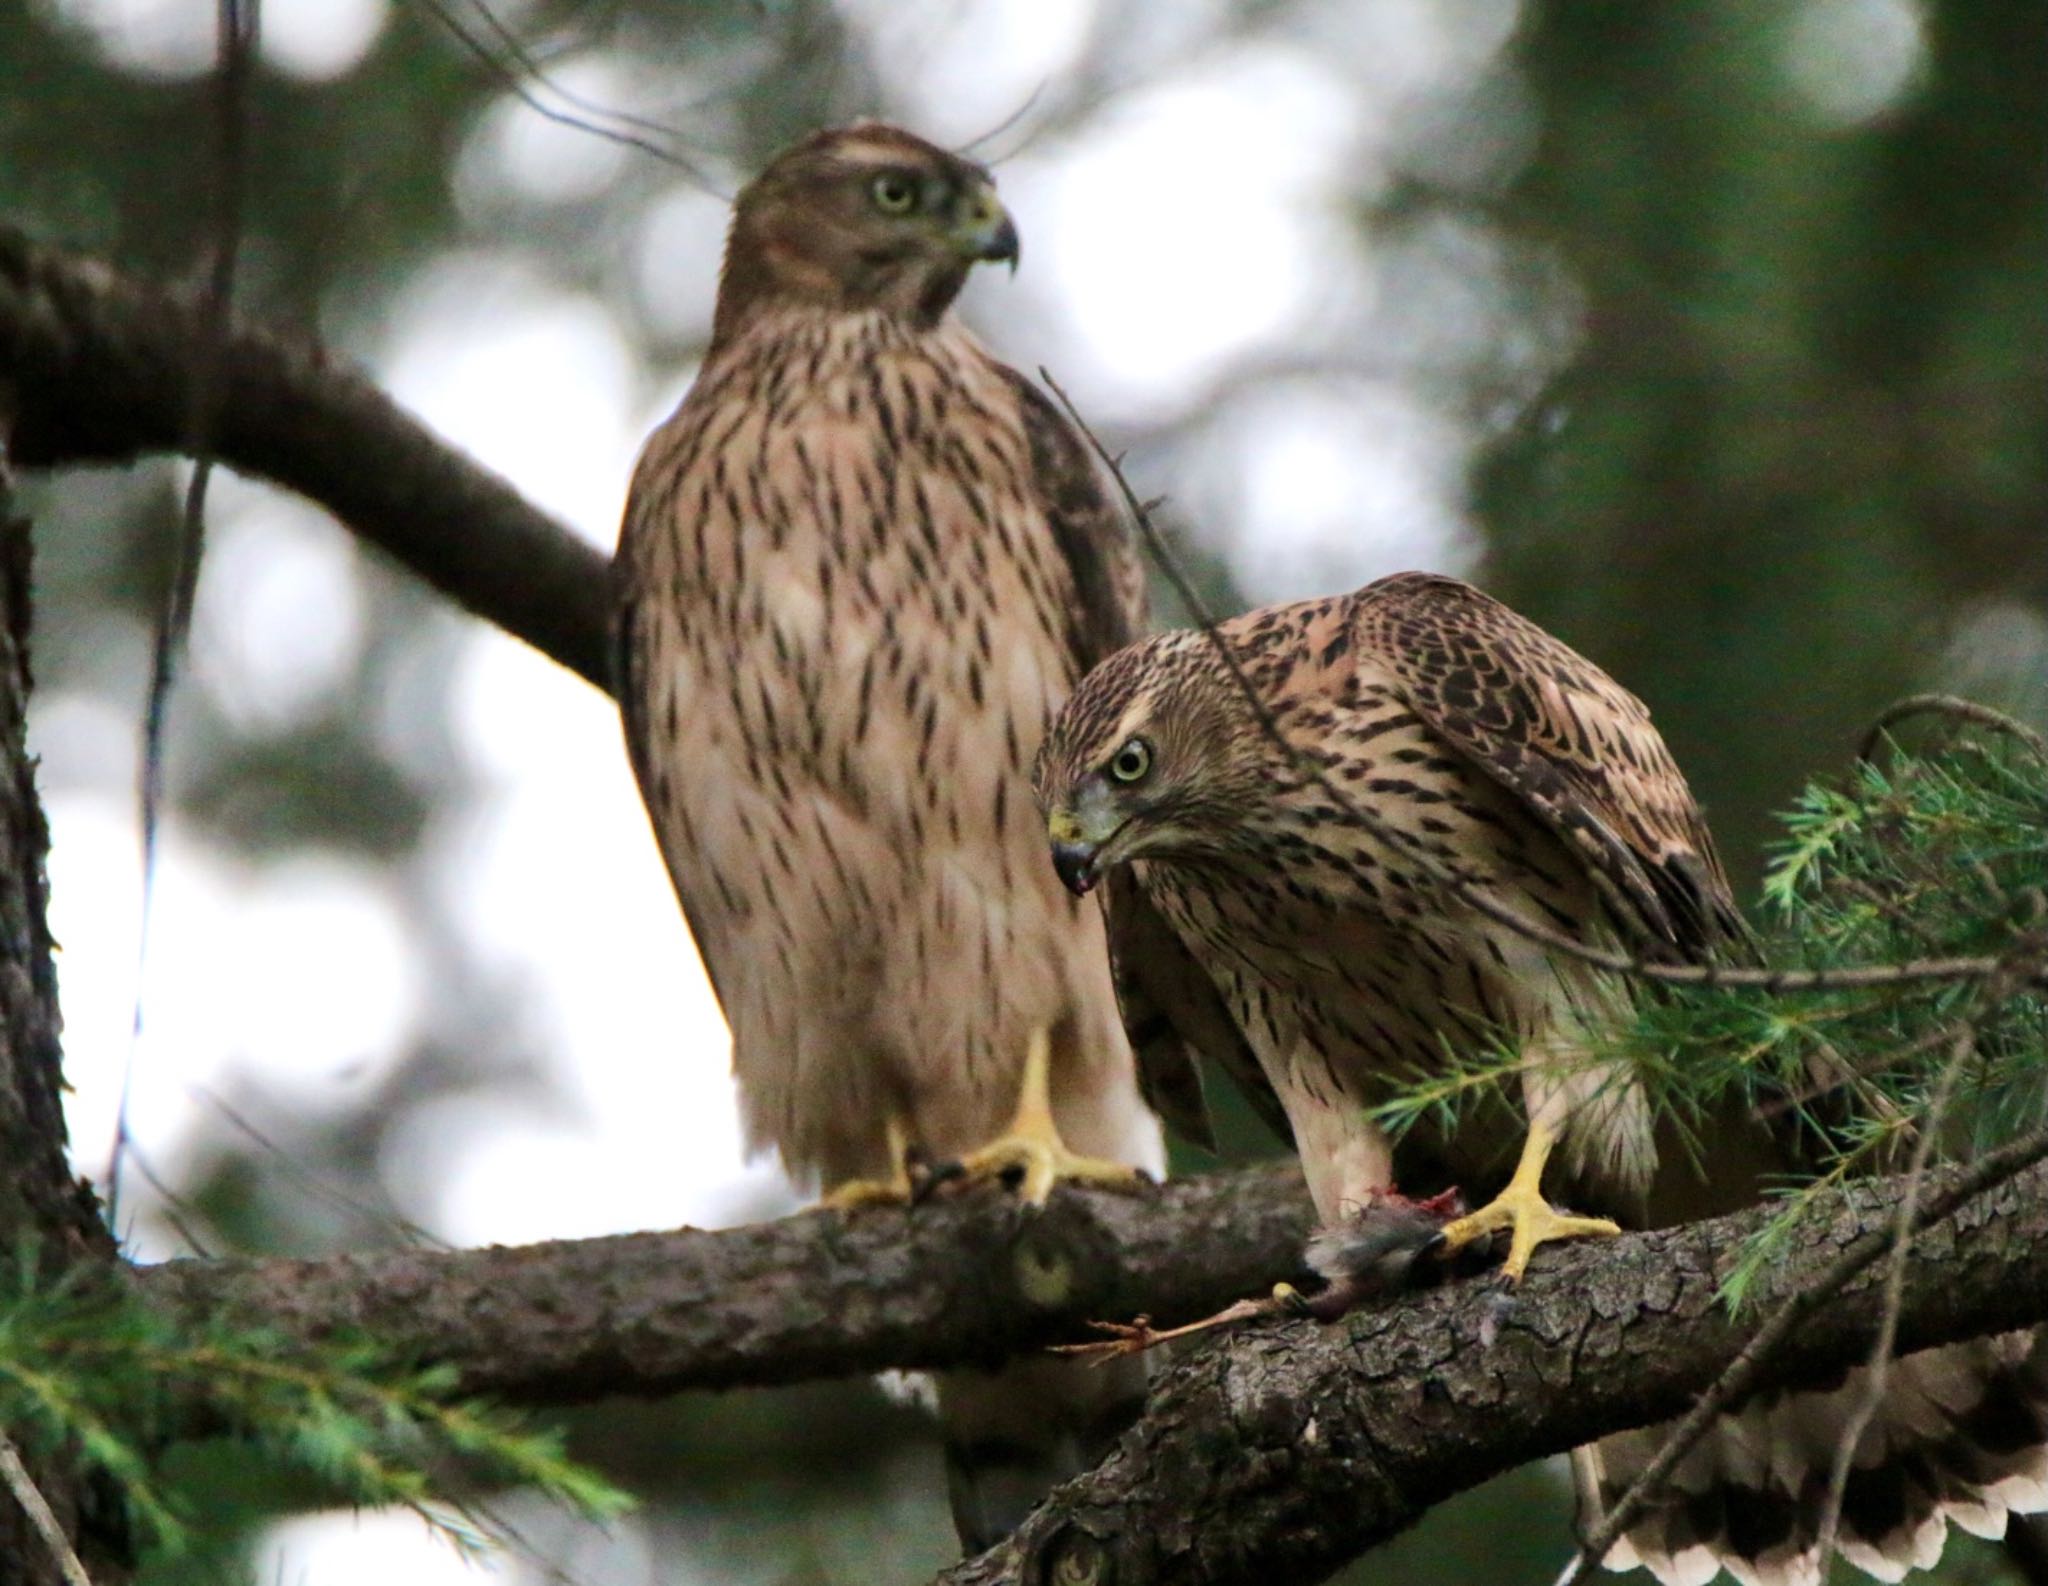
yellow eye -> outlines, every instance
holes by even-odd
[[[1144,778],[1150,770],[1152,757],[1149,745],[1141,738],[1134,737],[1122,746],[1108,764],[1111,777],[1121,782],[1134,783]]]
[[[885,213],[902,214],[912,209],[916,199],[916,189],[910,178],[898,172],[885,172],[876,177],[871,186],[871,194],[874,204]]]

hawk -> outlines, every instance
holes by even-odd
[[[1708,1133],[1700,1165],[1659,1139],[1648,1103],[1627,1074],[1594,1058],[1598,1032],[1626,1008],[1626,985],[1501,923],[1465,901],[1478,891],[1553,930],[1669,962],[1696,962],[1746,946],[1746,932],[1704,818],[1643,704],[1582,656],[1467,583],[1410,572],[1342,596],[1253,611],[1213,630],[1162,634],[1116,654],[1084,680],[1049,733],[1034,770],[1057,870],[1077,894],[1124,870],[1210,980],[1257,1059],[1256,1080],[1291,1125],[1323,1231],[1309,1250],[1339,1298],[1369,1275],[1351,1262],[1384,1257],[1364,1211],[1412,1228],[1417,1207],[1396,1194],[1391,1146],[1367,1112],[1389,1081],[1440,1071],[1446,1057],[1517,1047],[1527,1132],[1507,1185],[1489,1205],[1440,1229],[1453,1249],[1508,1231],[1510,1279],[1546,1239],[1619,1231],[1612,1221],[1557,1212],[1541,1193],[1548,1164],[1573,1201],[1652,1227],[1745,1205],[1788,1159],[1761,1127],[1740,1118]],[[1837,1536],[1844,1557],[1887,1580],[1938,1556],[1948,1520],[1997,1535],[2008,1511],[2048,1506],[2048,1347],[2022,1333],[1918,1354],[1896,1365],[1884,1404],[1860,1441]],[[1605,1562],[1645,1565],[1670,1586],[1700,1586],[1724,1564],[1743,1582],[1818,1584],[1817,1520],[1851,1388],[1758,1400],[1719,1424]],[[1648,1461],[1661,1439],[1656,1429],[1606,1439],[1574,1456],[1582,1504],[1598,1513]],[[1504,1146],[1474,1122],[1435,1144],[1452,1174],[1496,1178]]]
[[[781,152],[735,200],[707,356],[691,390],[644,446],[615,559],[617,683],[630,755],[661,850],[727,1022],[746,1136],[843,1207],[911,1195],[906,1153],[1016,1180],[1034,1202],[1061,1176],[1124,1183],[1164,1169],[1161,1131],[1139,1092],[1097,907],[1067,895],[1045,863],[1027,772],[1049,721],[1086,669],[1142,631],[1143,575],[1122,509],[1072,426],[1029,381],[990,356],[949,311],[973,265],[1018,260],[1018,234],[986,170],[895,127],[868,122],[818,133]],[[987,1545],[1013,1526],[1052,1482],[1086,1466],[1133,1409],[1143,1373],[1097,1378],[1079,1366],[1035,1360],[939,1379],[955,1522],[969,1547]]]

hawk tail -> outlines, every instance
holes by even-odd
[[[1888,1582],[1938,1562],[1950,1521],[1979,1536],[2002,1537],[2009,1514],[2048,1510],[2048,1330],[2015,1332],[1932,1349],[1893,1362],[1882,1401],[1858,1439],[1840,1513],[1835,1549],[1851,1566]],[[1603,1562],[1612,1570],[1646,1567],[1663,1586],[1703,1586],[1723,1567],[1743,1586],[1819,1586],[1827,1574],[1818,1535],[1837,1449],[1867,1387],[1867,1369],[1857,1368],[1832,1390],[1761,1395],[1719,1422],[1696,1444]],[[1654,1426],[1608,1438],[1574,1452],[1582,1532],[1611,1508],[1659,1448],[1669,1427]]]
[[[1093,1468],[1142,1409],[1146,1383],[1146,1361],[1135,1357],[1100,1364],[1044,1358],[1021,1359],[992,1372],[964,1371],[943,1373],[937,1378],[938,1406],[944,1434],[948,1490],[955,1527],[967,1555],[981,1552],[1009,1535],[1056,1484]]]

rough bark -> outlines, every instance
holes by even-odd
[[[304,1261],[181,1260],[135,1271],[142,1293],[180,1316],[223,1312],[312,1341],[347,1332],[376,1339],[403,1355],[455,1365],[465,1388],[524,1403],[582,1402],[609,1395],[786,1383],[879,1370],[987,1363],[1073,1335],[1087,1319],[1147,1312],[1185,1320],[1293,1273],[1311,1213],[1298,1171],[1291,1163],[1187,1180],[1135,1195],[1062,1189],[1036,1214],[990,1192],[908,1209],[812,1214],[720,1232],[689,1230],[457,1252],[397,1250]]]
[[[4,449],[0,451],[0,1259],[11,1264],[30,1248],[46,1278],[81,1262],[112,1262],[115,1251],[90,1190],[72,1177],[66,1160],[56,986],[45,908],[48,835],[25,742],[25,710],[29,692],[30,540],[28,523],[14,517]],[[117,1517],[105,1512],[92,1483],[81,1480],[63,1450],[22,1448],[27,1470],[77,1551],[100,1580],[113,1580],[125,1571],[129,1552]],[[0,1490],[0,1578],[41,1586],[62,1578],[48,1549],[13,1496]]]
[[[210,450],[228,466],[292,489],[332,511],[346,526],[477,615],[523,639],[602,688],[609,688],[606,558],[496,475],[455,451],[353,370],[334,364],[320,349],[238,323],[221,347],[218,422]],[[132,282],[103,264],[35,243],[13,228],[0,224],[0,420],[12,419],[14,460],[22,466],[124,461],[186,447],[196,342],[204,318],[196,295]]]
[[[1526,1461],[1680,1412],[1731,1362],[1762,1314],[1858,1237],[1891,1226],[1901,1181],[1859,1184],[1798,1233],[1789,1258],[1738,1318],[1717,1297],[1719,1275],[1766,1211],[1547,1253],[1511,1300],[1487,1282],[1462,1283],[1323,1327],[1307,1321],[1245,1327],[1224,1346],[1197,1351],[1156,1388],[1145,1415],[1102,1468],[1057,1490],[1009,1543],[945,1573],[941,1586],[1192,1586],[1267,1580],[1311,1582],[1414,1522],[1428,1507]],[[1979,1197],[1921,1235],[1911,1257],[1899,1335],[1902,1351],[2048,1320],[2048,1167],[2037,1166]],[[1880,1323],[1881,1278],[1872,1268],[1798,1332],[1765,1372],[1764,1387],[1823,1384],[1866,1355]],[[1955,1173],[1930,1178],[1931,1196]]]
[[[881,1369],[972,1364],[1079,1335],[1083,1320],[1151,1312],[1162,1326],[1205,1313],[1291,1273],[1309,1208],[1293,1169],[1273,1167],[1176,1183],[1143,1200],[1064,1188],[1035,1216],[986,1195],[912,1210],[812,1215],[726,1232],[681,1231],[482,1251],[373,1253],[315,1261],[175,1262],[134,1274],[145,1296],[181,1315],[227,1312],[308,1339],[360,1331],[403,1353],[455,1365],[464,1387],[530,1405],[794,1381]],[[1459,1283],[1323,1327],[1310,1322],[1247,1325],[1166,1376],[1144,1420],[1103,1470],[1062,1491],[1012,1550],[963,1566],[959,1582],[1037,1581],[1073,1541],[1121,1584],[1313,1577],[1398,1530],[1453,1493],[1530,1459],[1677,1411],[1729,1363],[1777,1292],[1770,1284],[1738,1319],[1715,1298],[1719,1272],[1769,1213],[1760,1209],[1707,1223],[1547,1252],[1511,1301],[1487,1280]],[[1908,1347],[2048,1319],[2048,1167],[2035,1167],[1973,1202],[1917,1242],[1900,1334]],[[1769,1386],[1816,1379],[1861,1358],[1875,1332],[1875,1299],[1867,1276],[1765,1373]],[[1899,1182],[1886,1179],[1838,1196],[1804,1231],[1777,1287],[1805,1278],[1857,1235],[1889,1226]],[[1953,1178],[1930,1179],[1929,1201]]]

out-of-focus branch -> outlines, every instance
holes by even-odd
[[[996,1363],[1008,1355],[1077,1336],[1085,1320],[1148,1311],[1184,1320],[1293,1272],[1312,1215],[1298,1170],[1292,1163],[1188,1179],[1133,1195],[1062,1188],[1036,1213],[1005,1196],[979,1193],[905,1209],[813,1214],[719,1232],[687,1230],[467,1251],[392,1250],[314,1260],[182,1260],[134,1271],[145,1297],[184,1316],[225,1314],[311,1341],[344,1332],[375,1339],[400,1356],[453,1365],[463,1388],[523,1403],[583,1402],[610,1395],[787,1383],[884,1369]]]
[[[1102,1467],[1059,1488],[1010,1541],[945,1573],[941,1586],[1088,1581],[1093,1586],[1215,1586],[1249,1580],[1314,1580],[1411,1524],[1433,1505],[1515,1466],[1613,1432],[1673,1416],[1725,1371],[1755,1327],[1753,1310],[1733,1318],[1718,1294],[1718,1275],[1771,1211],[1759,1210],[1681,1228],[1554,1250],[1509,1300],[1486,1282],[1461,1283],[1397,1305],[1363,1310],[1328,1328],[1306,1321],[1252,1326],[1181,1364],[1155,1389],[1144,1416]],[[1986,1191],[1919,1236],[1907,1266],[1897,1319],[1902,1351],[2048,1320],[2048,1167],[2035,1166]],[[1866,1357],[1884,1312],[1884,1277],[1869,1271],[1783,1341],[1753,1384],[1759,1389],[1829,1382]],[[1801,1229],[1776,1277],[1753,1292],[1767,1310],[1845,1247],[1885,1232],[1895,1220],[1903,1179],[1857,1184]],[[1968,1170],[1930,1175],[1923,1190],[1931,1205]]]
[[[230,326],[219,355],[213,454],[239,471],[282,485],[326,507],[349,528],[469,610],[516,635],[596,684],[608,689],[606,558],[498,476],[456,451],[355,372],[330,362],[321,350],[242,324]],[[36,243],[14,228],[0,224],[0,427],[17,466],[121,461],[185,449],[204,313],[196,295],[135,283],[101,263]],[[544,397],[544,371],[534,371],[536,401]]]

